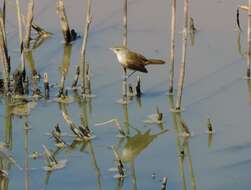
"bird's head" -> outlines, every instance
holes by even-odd
[[[126,48],[122,47],[113,47],[115,48],[110,48],[110,50],[111,50],[116,54],[118,54],[124,51]]]

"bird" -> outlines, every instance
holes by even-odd
[[[113,47],[115,48],[110,48],[116,55],[119,62],[122,66],[123,66],[124,70],[129,69],[133,70],[134,72],[139,71],[144,73],[148,73],[148,71],[146,68],[147,64],[148,65],[165,64],[165,61],[158,59],[147,59],[146,57],[139,53],[134,52],[125,47]]]

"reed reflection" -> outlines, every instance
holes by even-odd
[[[179,172],[181,177],[182,183],[182,189],[185,190],[187,189],[187,184],[185,168],[185,164],[188,163],[188,171],[190,179],[191,188],[192,190],[196,190],[196,183],[195,176],[192,163],[192,157],[189,146],[189,138],[191,133],[187,134],[189,130],[187,126],[184,126],[184,121],[182,118],[181,113],[171,112],[172,118],[173,128],[174,126],[176,137],[176,149],[178,157],[179,168]],[[174,107],[174,99],[173,95],[168,97],[169,103],[169,109],[173,109]],[[188,162],[184,162],[187,157]]]

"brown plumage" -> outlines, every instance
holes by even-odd
[[[118,60],[123,67],[126,68],[133,70],[142,72],[146,73],[148,72],[145,66],[153,64],[153,65],[158,64],[164,64],[165,62],[165,61],[158,59],[148,59],[146,58],[142,55],[138,53],[131,51],[128,49],[124,47],[118,47],[114,48],[111,48],[111,49],[117,56]]]

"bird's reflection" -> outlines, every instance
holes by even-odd
[[[126,143],[125,144],[122,149],[122,154],[121,154],[123,162],[129,162],[133,160],[145,149],[152,143],[154,139],[155,139],[160,135],[168,131],[166,130],[164,130],[158,133],[153,134],[150,129],[146,131],[142,133],[142,132],[138,130],[136,134],[133,136],[127,137]]]

